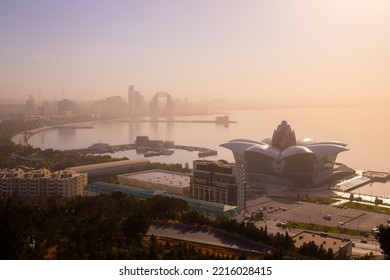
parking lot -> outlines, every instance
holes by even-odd
[[[339,227],[371,232],[374,227],[380,224],[386,224],[390,216],[385,214],[371,212],[354,209],[337,207],[333,205],[320,204],[307,202],[298,202],[285,198],[264,196],[252,201],[248,201],[247,206],[247,211],[252,212],[265,209],[263,211],[266,221],[294,221],[307,223],[311,223],[324,226],[335,227]],[[323,217],[329,217],[326,219]]]
[[[275,234],[276,232],[283,233],[288,232],[292,237],[302,231],[284,227],[283,225],[289,221],[303,222],[332,227],[338,227],[371,232],[374,227],[380,224],[387,224],[390,215],[359,210],[344,207],[340,208],[335,205],[330,205],[307,202],[298,202],[295,200],[281,197],[269,196],[262,196],[247,201],[247,211],[251,213],[262,210],[264,214],[264,220],[259,220],[255,221],[255,226],[260,227],[267,226],[267,232]],[[372,235],[370,238],[358,237],[354,237],[350,236],[350,239],[354,244],[351,254],[363,256],[371,253],[380,258],[383,256],[379,244]],[[332,218],[323,219],[327,215]]]

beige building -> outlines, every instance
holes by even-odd
[[[45,169],[40,169],[36,170],[32,170],[28,172],[25,172],[21,177],[19,181],[19,187],[18,194],[22,196],[32,196],[47,195],[48,187],[47,189],[48,184],[48,180],[51,174],[49,170]]]
[[[18,168],[10,168],[6,169],[0,169],[0,193],[7,193],[11,195],[16,192],[19,192],[20,178],[23,177],[24,172],[22,169]]]
[[[244,170],[242,165],[233,163],[229,163],[222,161],[195,160],[193,163],[193,173],[191,179],[191,185],[190,192],[191,198],[212,202],[228,205],[238,206],[242,210],[246,208],[246,186]]]
[[[59,171],[52,173],[46,169],[41,169],[33,170],[18,168],[11,168],[9,169],[4,169],[0,170],[0,193],[17,194],[23,196],[57,195],[58,196],[65,197],[82,196],[84,188],[87,184],[87,173],[78,173],[74,171]]]
[[[48,179],[47,190],[47,195],[57,195],[63,197],[83,196],[84,187],[88,184],[87,177],[87,173],[76,173],[75,171],[65,170],[63,171],[59,171],[52,173]]]

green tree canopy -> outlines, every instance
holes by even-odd
[[[385,259],[390,259],[390,227],[388,226],[380,225],[378,228],[379,232],[376,234],[376,238],[380,244],[380,246],[384,253]]]

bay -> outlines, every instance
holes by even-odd
[[[326,141],[337,140],[348,144],[349,151],[339,154],[337,161],[356,169],[382,171],[390,171],[389,161],[390,155],[389,143],[390,137],[389,123],[390,119],[390,105],[381,107],[322,108],[307,108],[256,110],[235,110],[215,115],[193,116],[175,116],[175,120],[214,120],[215,116],[228,114],[230,119],[238,122],[227,126],[210,123],[135,122],[119,121],[100,122],[92,123],[93,129],[51,129],[33,135],[28,141],[30,145],[44,149],[52,148],[62,150],[82,148],[86,148],[97,142],[113,144],[120,144],[133,143],[137,136],[148,136],[153,140],[170,140],[179,145],[199,146],[218,150],[218,155],[206,159],[224,159],[228,161],[234,161],[231,151],[218,146],[233,139],[242,138],[250,139],[259,141],[267,137],[272,137],[273,131],[282,120],[286,120],[295,131],[297,139],[309,137],[317,141]],[[196,152],[176,150],[174,155],[149,158],[150,160],[168,163],[189,163],[198,158]],[[143,155],[137,155],[135,151],[125,151],[112,154],[112,156],[134,158]]]

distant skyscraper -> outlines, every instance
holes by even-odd
[[[25,108],[28,113],[35,113],[36,106],[34,98],[30,95],[29,94],[29,99],[27,99]]]
[[[132,85],[130,85],[128,91],[128,97],[129,111],[130,113],[134,113],[135,109],[134,94],[134,86]]]
[[[63,99],[63,100],[58,102],[57,107],[58,105],[58,114],[60,115],[67,116],[69,117],[74,115],[76,106],[74,102],[68,99]]]
[[[130,114],[138,114],[143,112],[144,110],[145,105],[144,97],[141,95],[139,91],[134,91],[134,86],[130,84],[128,94],[128,98],[129,110]]]
[[[134,106],[135,112],[140,113],[142,113],[144,109],[144,99],[143,95],[140,94],[139,91],[135,91],[134,100]]]

